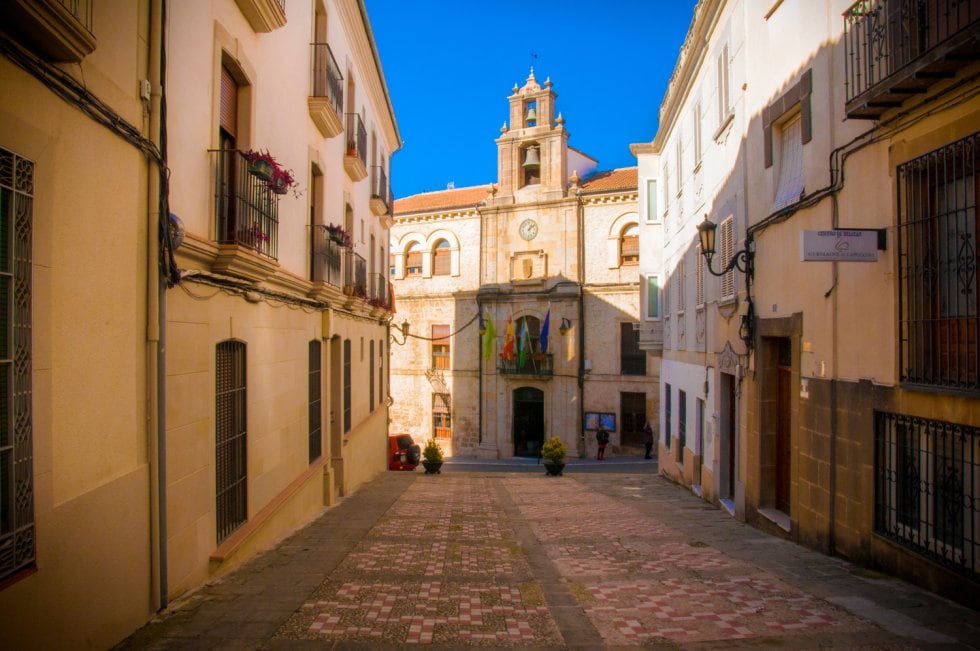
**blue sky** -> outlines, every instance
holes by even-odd
[[[600,171],[636,165],[628,146],[635,142],[649,142],[655,134],[660,103],[694,12],[695,0],[604,0],[457,2],[431,0],[365,0],[404,147],[392,157],[391,184],[396,198],[428,191],[490,183],[497,180],[495,140],[508,116],[508,98],[515,83],[523,87],[532,63],[539,83],[550,77],[557,95],[557,109],[564,117],[570,145],[599,160]]]

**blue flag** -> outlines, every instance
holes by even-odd
[[[548,348],[548,340],[550,325],[550,308],[549,308],[544,319],[540,334],[540,353],[546,353]]]

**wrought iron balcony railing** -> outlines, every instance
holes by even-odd
[[[367,292],[369,300],[375,301],[379,305],[388,306],[388,280],[385,274],[377,273],[368,273],[368,285]]]
[[[383,167],[379,166],[372,167],[371,194],[371,198],[379,200],[383,202],[385,209],[390,209],[391,205],[391,194],[386,173]]]
[[[933,84],[942,79],[952,77],[958,69],[975,61],[978,53],[975,28],[980,18],[980,0],[859,0],[844,13],[846,107],[848,117],[877,119],[886,110],[900,106],[910,96],[923,93]]]
[[[353,283],[354,295],[367,298],[367,279],[366,262],[363,257],[355,253],[356,254],[352,254],[353,264]]]
[[[312,88],[314,97],[323,97],[327,98],[339,118],[342,112],[343,92],[343,78],[332,51],[327,43],[311,43],[313,61],[312,68]]]
[[[324,282],[337,287],[341,287],[345,284],[343,270],[351,265],[350,259],[351,253],[343,244],[334,240],[331,236],[325,225],[318,225],[313,227],[311,239],[312,243],[312,260],[311,279],[315,282]]]
[[[523,366],[520,362],[519,355],[515,354],[514,360],[507,360],[502,358],[498,358],[497,370],[501,374],[524,375],[549,377],[553,375],[553,354],[549,353],[536,353],[527,355]]]
[[[346,128],[347,139],[346,148],[346,155],[351,156],[355,156],[360,159],[362,165],[366,165],[367,134],[366,129],[359,114],[349,112],[346,116],[347,123]]]
[[[248,163],[240,150],[211,150],[215,166],[215,177],[216,241],[220,244],[235,244],[252,250],[272,259],[277,258],[278,222],[278,196],[269,187],[268,183],[250,173]]]

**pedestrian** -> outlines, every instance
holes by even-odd
[[[609,441],[609,432],[604,429],[601,426],[596,433],[596,438],[598,446],[597,459],[599,460],[603,460],[606,446]]]
[[[645,459],[652,459],[651,453],[653,444],[653,432],[649,421],[647,420],[643,429],[643,441],[645,449]]]

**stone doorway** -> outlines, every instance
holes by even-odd
[[[539,456],[541,447],[544,441],[544,396],[543,391],[532,387],[523,387],[513,390],[513,426],[514,456]]]

